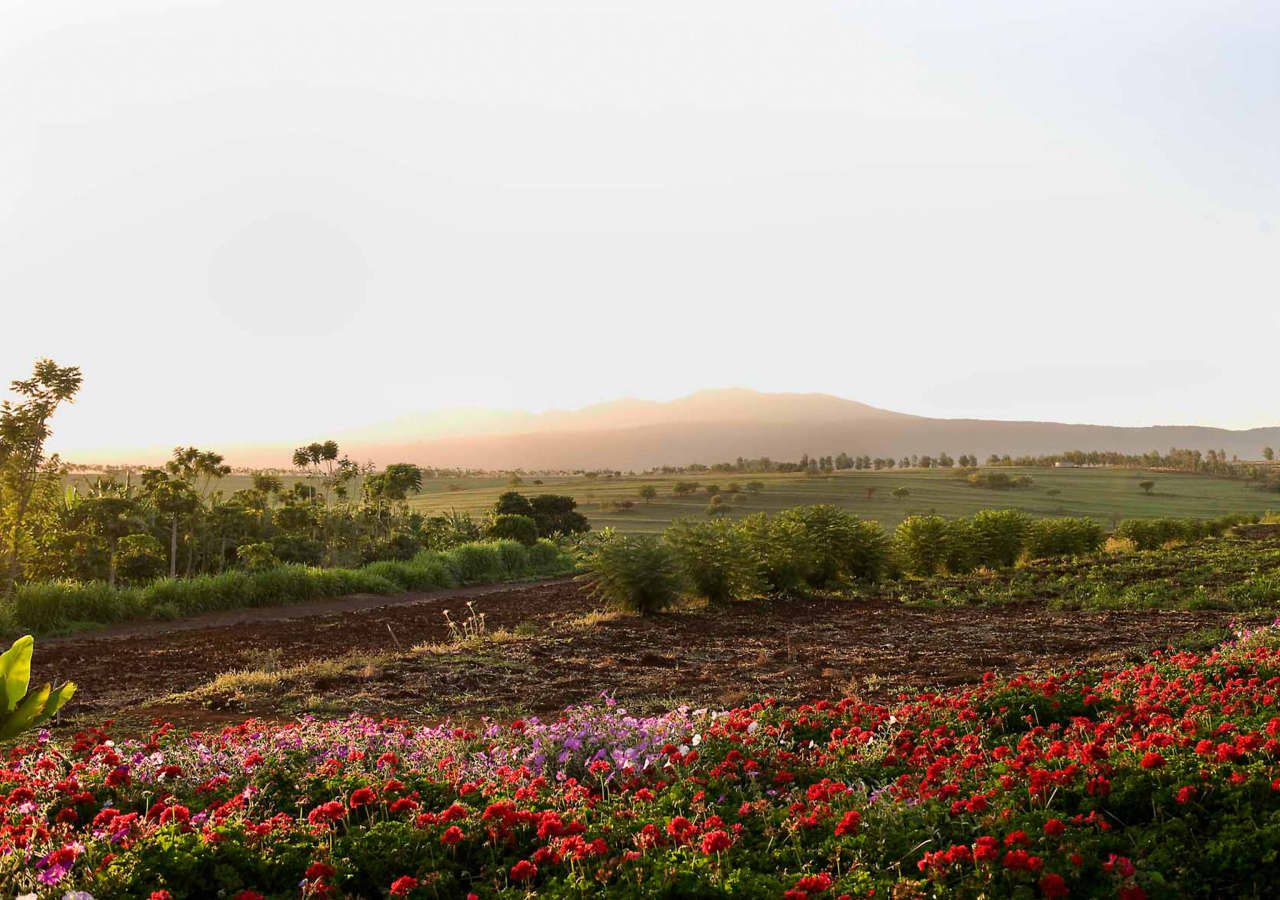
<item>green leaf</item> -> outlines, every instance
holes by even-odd
[[[17,639],[9,649],[0,655],[0,679],[2,683],[4,698],[3,713],[8,714],[14,711],[25,694],[29,685],[31,661],[33,652],[34,640],[31,634]]]
[[[52,718],[76,692],[77,686],[74,682],[67,682],[50,692],[42,713],[32,722],[32,726],[38,726]]]
[[[44,710],[51,691],[51,686],[47,683],[37,690],[27,694],[25,698],[0,726],[0,740],[9,740],[31,727]]]

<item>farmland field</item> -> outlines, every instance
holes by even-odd
[[[1243,481],[1187,473],[1116,468],[1001,468],[994,471],[1033,478],[1031,487],[1001,490],[972,487],[950,470],[847,471],[817,475],[785,473],[696,473],[668,476],[523,476],[517,485],[508,477],[428,478],[410,502],[411,509],[429,514],[455,510],[479,516],[489,512],[499,494],[512,489],[526,494],[555,493],[572,495],[595,528],[611,527],[626,532],[660,532],[675,518],[704,515],[707,505],[706,485],[715,485],[728,492],[736,484],[742,491],[724,498],[730,516],[762,511],[773,512],[802,504],[829,503],[890,528],[910,514],[935,513],[949,517],[968,515],[985,508],[1017,508],[1037,517],[1089,515],[1107,527],[1124,518],[1157,517],[1211,518],[1231,513],[1262,513],[1280,507],[1280,495],[1258,490]],[[232,474],[215,484],[226,495],[250,486],[249,475]],[[96,476],[76,472],[63,480],[83,491]],[[697,482],[698,492],[683,497],[672,494],[675,483]],[[638,495],[643,486],[653,486],[658,496],[647,502]],[[1137,484],[1150,478],[1156,484],[1148,496]],[[752,481],[764,485],[758,494],[745,490]],[[901,487],[910,492],[898,499],[891,493]],[[286,488],[301,478],[283,476]]]
[[[1034,516],[1091,516],[1108,528],[1119,519],[1138,517],[1210,518],[1230,513],[1259,513],[1280,507],[1280,495],[1259,491],[1241,481],[1182,473],[1100,468],[1094,469],[1000,468],[1011,476],[1026,475],[1034,479],[1031,487],[1003,490],[974,488],[947,470],[849,471],[814,476],[793,474],[700,473],[675,476],[546,477],[537,485],[531,477],[514,487],[503,478],[435,480],[424,482],[424,491],[411,502],[415,509],[432,512],[454,509],[478,514],[487,510],[502,491],[567,493],[575,497],[593,526],[636,532],[659,532],[676,517],[704,515],[709,500],[704,490],[682,498],[671,491],[678,480],[718,486],[723,490],[736,483],[745,490],[724,500],[731,515],[776,511],[804,504],[830,503],[891,528],[908,515],[934,512],[947,517],[969,515],[983,508],[1018,508]],[[648,503],[639,497],[641,487],[652,485],[659,495]],[[746,484],[761,481],[763,489],[758,495],[745,491]],[[1156,483],[1149,496],[1137,484],[1150,478]],[[891,495],[898,487],[910,491],[903,499]],[[634,502],[630,508],[619,508],[619,502]]]

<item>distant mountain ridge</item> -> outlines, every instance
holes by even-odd
[[[1258,459],[1264,446],[1280,447],[1280,427],[1234,430],[1196,426],[1121,427],[1046,422],[930,418],[885,410],[827,394],[767,393],[735,388],[703,391],[668,402],[625,399],[572,410],[538,414],[476,410],[405,417],[392,423],[338,437],[353,457],[383,463],[401,461],[443,467],[552,469],[607,468],[627,470],[765,456],[778,460],[794,460],[804,453],[894,456],[930,453],[1040,455],[1077,449],[1139,453],[1176,447],[1221,450],[1244,459]]]

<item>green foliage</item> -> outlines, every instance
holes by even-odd
[[[29,685],[34,639],[29,634],[16,640],[9,650],[0,655],[0,687],[3,691],[3,704],[0,708],[0,741],[10,740],[22,733],[51,719],[77,690],[74,682],[67,682],[56,688],[48,682],[33,691],[29,691]]]
[[[805,581],[816,588],[837,581],[858,580],[875,581],[881,576],[888,559],[888,540],[878,523],[864,521],[829,504],[820,504],[792,508],[779,513],[777,518],[784,529],[793,529],[799,534],[801,543],[805,549],[803,563]]]
[[[537,537],[549,538],[558,535],[573,535],[587,532],[590,528],[587,518],[576,510],[577,502],[572,496],[546,494],[538,495],[530,499],[510,490],[499,497],[493,509],[494,518],[504,516],[522,516],[531,519],[536,525]]]
[[[377,562],[357,569],[278,565],[258,571],[238,570],[187,579],[164,579],[136,588],[110,588],[104,583],[43,582],[22,584],[13,595],[10,607],[15,624],[38,631],[51,631],[84,621],[103,624],[133,619],[184,616],[220,610],[293,604],[357,593],[390,594],[411,590],[428,590],[514,578],[563,574],[573,569],[570,557],[546,541],[529,548],[513,541],[467,544],[444,553],[423,551],[410,560]]]
[[[1105,537],[1104,531],[1099,524],[1088,518],[1058,518],[1037,520],[1029,526],[1027,534],[1027,553],[1032,559],[1056,556],[1082,556],[1098,552]]]
[[[754,595],[760,586],[750,546],[745,535],[731,523],[722,519],[703,522],[679,519],[668,527],[664,535],[667,544],[673,551],[681,573],[695,594],[705,597],[712,603],[721,604]]]
[[[500,580],[505,572],[503,561],[494,544],[478,543],[463,545],[451,551],[449,556],[454,574],[459,584],[473,584]]]
[[[120,539],[117,546],[116,569],[118,578],[126,583],[133,584],[141,584],[159,577],[164,571],[165,559],[163,547],[152,535],[142,533],[126,535]]]
[[[559,535],[572,535],[584,533],[590,530],[590,526],[585,516],[576,510],[577,502],[573,497],[565,495],[542,494],[531,498],[532,517],[537,524],[539,537],[549,538]]]
[[[427,549],[439,551],[448,550],[466,543],[478,542],[483,537],[481,527],[470,515],[464,512],[451,511],[447,513],[428,517],[421,524],[419,531],[422,536]]]
[[[51,433],[49,421],[62,403],[71,402],[83,383],[81,372],[77,367],[61,367],[48,358],[35,362],[30,379],[12,381],[10,389],[17,399],[0,401],[0,594],[6,594],[19,580],[22,570],[22,560],[30,542],[28,523],[41,506],[49,506],[61,468],[57,457],[45,458],[44,445]]]
[[[937,574],[943,570],[951,554],[950,542],[953,532],[947,520],[940,516],[931,515],[927,516],[911,516],[903,520],[894,532],[893,541],[894,552],[904,571],[917,576],[927,576]]]
[[[1137,550],[1153,550],[1172,542],[1184,542],[1198,540],[1205,537],[1221,535],[1232,526],[1255,520],[1252,516],[1235,515],[1206,520],[1167,518],[1137,519],[1127,519],[1119,523],[1115,531],[1115,536],[1132,541]]]
[[[675,554],[667,544],[653,535],[627,535],[608,533],[602,536],[587,553],[583,561],[595,594],[623,609],[649,615],[667,608],[677,601],[682,586],[679,566]]]
[[[423,548],[423,541],[418,533],[404,530],[397,530],[384,537],[374,538],[365,546],[362,557],[365,562],[388,560],[406,561],[417,555]]]
[[[509,491],[500,495],[494,505],[493,512],[495,516],[511,515],[516,516],[521,516],[531,519],[535,516],[532,503],[523,495],[515,491]]]
[[[759,577],[767,588],[776,591],[787,591],[801,588],[807,581],[809,552],[803,528],[795,520],[769,516],[764,513],[757,513],[745,517],[735,524],[747,543]]]
[[[531,516],[510,514],[500,514],[494,516],[486,528],[486,536],[493,540],[513,540],[530,547],[539,540],[538,525]]]
[[[973,550],[973,560],[976,565],[992,568],[1010,567],[1016,563],[1023,550],[1031,520],[1022,512],[1015,510],[982,510],[968,520]]]
[[[245,544],[237,548],[237,559],[246,570],[253,572],[261,571],[281,565],[282,561],[275,553],[272,544],[264,542]]]

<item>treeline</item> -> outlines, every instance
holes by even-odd
[[[276,472],[253,472],[248,486],[228,493],[219,488],[231,470],[220,453],[193,447],[178,447],[165,465],[102,475],[85,486],[64,486],[65,465],[43,451],[57,407],[73,400],[83,380],[78,369],[43,360],[37,363],[30,379],[11,384],[17,399],[0,405],[0,550],[4,554],[0,596],[25,583],[54,581],[103,582],[107,588],[145,585],[163,576],[188,579],[232,571],[259,572],[286,565],[347,568],[383,561],[408,561],[425,551],[440,552],[484,539],[512,538],[527,546],[558,533],[576,533],[588,527],[571,497],[544,495],[525,502],[532,524],[514,533],[457,513],[428,516],[412,510],[408,502],[432,473],[408,462],[389,465],[381,470],[352,461],[332,439],[297,448],[292,455],[292,484]]]
[[[737,520],[677,520],[660,536],[603,532],[588,543],[583,562],[599,594],[619,606],[644,613],[662,610],[686,593],[718,604],[759,595],[942,574],[961,575],[980,569],[1008,568],[1025,559],[1087,556],[1101,551],[1107,536],[1101,525],[1087,518],[1032,519],[1018,510],[983,510],[968,518],[947,519],[934,515],[908,517],[890,534],[879,525],[826,504],[791,508],[772,516],[760,513]],[[1230,516],[1208,522],[1165,520],[1122,522],[1118,533],[1139,549],[1159,547],[1173,541],[1217,535],[1234,525],[1258,520],[1249,516]]]
[[[939,469],[1011,466],[1029,468],[1063,465],[1094,467],[1122,467],[1172,470],[1215,475],[1277,484],[1280,490],[1280,467],[1268,465],[1276,457],[1273,448],[1262,448],[1263,462],[1243,462],[1221,450],[1204,451],[1174,448],[1165,453],[1154,451],[1137,455],[1106,451],[1066,451],[1055,454],[1031,455],[990,454],[982,461],[976,454],[962,453],[954,457],[946,451],[935,454],[915,454],[893,457],[852,456],[846,453],[812,457],[805,453],[797,461],[779,461],[767,457],[753,458],[739,457],[731,462],[654,467],[649,473],[674,475],[705,472],[736,473],[823,473],[848,470]]]

